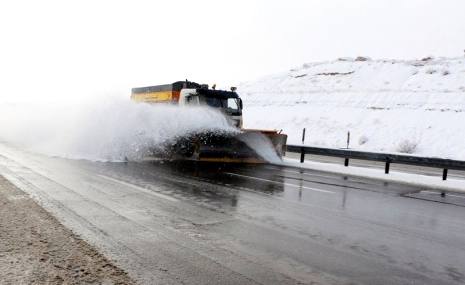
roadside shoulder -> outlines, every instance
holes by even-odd
[[[16,187],[0,174],[0,235],[0,279],[7,284],[135,284],[125,272],[114,265],[94,248],[67,229],[55,218],[36,203],[25,193]]]

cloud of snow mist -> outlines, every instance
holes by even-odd
[[[0,103],[0,141],[10,143],[32,151],[54,156],[99,161],[108,161],[139,160],[150,154],[153,149],[161,150],[165,144],[181,136],[198,131],[237,132],[222,114],[212,109],[201,107],[183,107],[168,105],[154,105],[135,103],[128,100],[118,100],[112,99],[74,105],[46,105],[34,104],[30,105],[9,103]]]

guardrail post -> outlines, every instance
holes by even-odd
[[[305,159],[305,151],[303,146],[301,149],[301,153],[300,162],[303,163]],[[306,128],[303,128],[302,137],[302,145],[304,145],[305,140]]]
[[[345,158],[344,162],[344,166],[347,167],[349,166],[349,158]]]
[[[347,149],[349,149],[350,139],[350,131],[348,131],[347,136]]]
[[[444,170],[443,168],[443,180],[447,180],[448,171],[449,170],[445,168]]]
[[[446,168],[444,168],[443,171],[443,180],[444,182],[447,178],[448,173],[448,169]],[[441,197],[445,197],[446,195],[445,191],[443,190],[441,193]]]
[[[385,174],[389,174],[391,160],[388,158],[386,159],[385,170]]]

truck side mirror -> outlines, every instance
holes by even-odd
[[[242,111],[243,108],[243,104],[242,99],[239,99],[239,106]]]

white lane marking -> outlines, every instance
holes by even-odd
[[[313,173],[308,173],[296,171],[281,169],[280,171],[291,173],[300,174],[310,176],[314,176],[326,178],[331,179],[336,179],[334,178],[338,175],[331,176],[327,176],[319,174]],[[318,171],[320,170],[316,170],[314,171]]]
[[[280,184],[292,187],[301,188],[314,191],[325,193],[334,194],[336,193],[332,191],[315,188],[304,186],[293,184],[282,182],[275,181],[261,178],[250,176],[233,173],[227,172],[226,174],[230,175],[235,176],[243,177],[256,180],[269,182],[277,184]]]
[[[424,190],[420,192],[427,193],[441,195],[441,193],[440,192],[430,191]],[[447,193],[446,195],[446,196],[457,197],[457,198],[461,198],[465,199],[465,196],[461,196]],[[447,192],[447,190],[445,191]]]
[[[99,177],[118,183],[126,186],[143,192],[161,198],[174,202],[178,202],[180,200],[170,196],[152,191],[149,190],[145,188],[132,184],[119,180],[103,175],[98,175]]]

